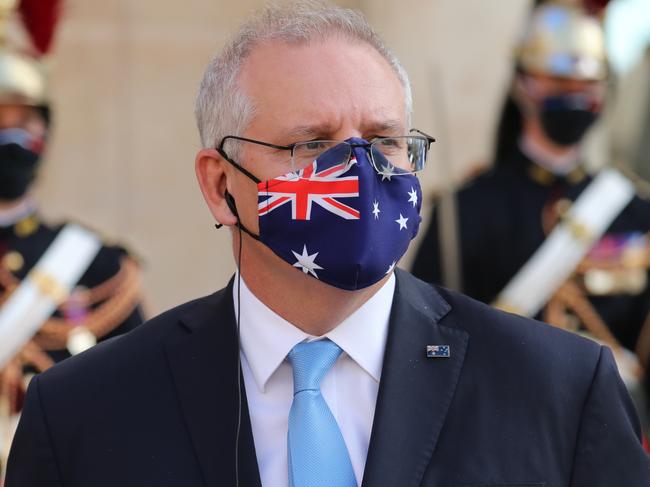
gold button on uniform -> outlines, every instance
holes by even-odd
[[[38,229],[39,223],[38,219],[34,215],[24,218],[14,225],[14,230],[16,235],[21,238],[24,238],[34,233]]]
[[[16,251],[10,251],[6,253],[2,259],[2,267],[11,272],[15,273],[19,271],[23,268],[24,264],[24,259],[20,253]]]

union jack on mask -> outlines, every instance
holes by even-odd
[[[340,163],[333,150],[324,153],[308,167],[258,184],[258,209],[260,234],[254,236],[290,265],[314,278],[341,289],[356,290],[372,285],[391,273],[417,233],[420,225],[421,191],[418,179],[412,174],[394,175],[388,163],[386,172],[377,173],[368,158],[367,148],[354,146],[351,161]],[[353,144],[365,144],[365,140],[353,138],[346,141]]]

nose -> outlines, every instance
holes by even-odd
[[[370,162],[370,146],[369,142],[359,137],[351,137],[345,141],[350,144],[351,148],[351,153],[350,158],[354,157],[357,161],[358,164],[362,164],[365,162]]]

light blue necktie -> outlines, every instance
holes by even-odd
[[[320,392],[320,383],[329,370],[334,364],[342,351],[334,342],[327,340],[300,343],[291,350],[287,357],[293,368],[294,384],[294,396],[289,416],[288,441],[288,453],[289,483],[290,487],[357,487],[356,480],[348,452],[338,424]]]

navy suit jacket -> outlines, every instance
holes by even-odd
[[[650,459],[641,448],[637,418],[609,350],[595,343],[536,322],[494,310],[467,297],[428,285],[403,272],[397,272],[397,286],[391,313],[389,334],[363,483],[363,487],[459,487],[518,486],[627,487],[650,486]],[[238,412],[237,350],[231,285],[219,292],[168,311],[125,336],[114,339],[58,365],[33,379],[10,456],[6,487],[198,487],[235,486],[235,441]],[[239,451],[239,486],[260,487],[260,482],[244,389]],[[426,358],[426,345],[450,345],[450,358]]]

